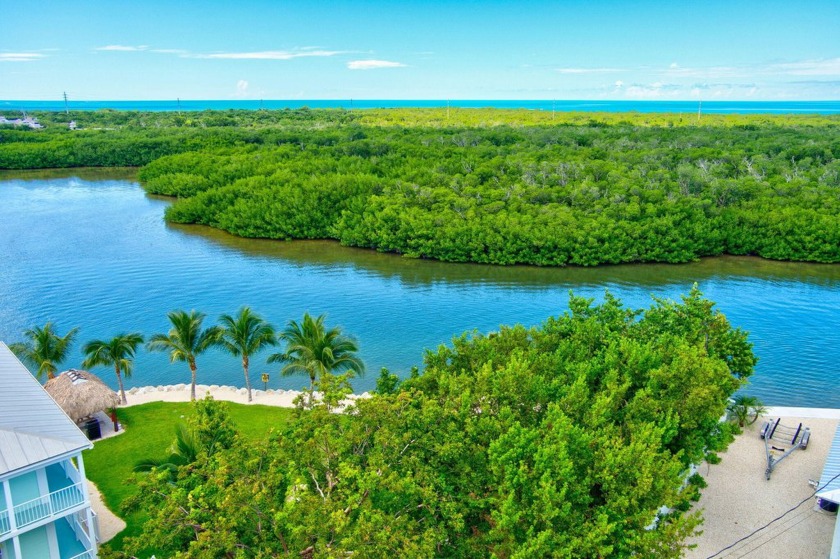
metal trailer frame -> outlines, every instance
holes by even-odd
[[[785,426],[779,423],[782,418],[765,420],[760,432],[760,436],[764,441],[767,460],[767,467],[765,471],[765,477],[768,481],[775,466],[794,451],[798,449],[806,450],[810,438],[810,427],[803,427],[801,421],[796,428]],[[781,445],[789,445],[788,449],[773,445],[774,442]],[[776,457],[774,451],[782,452],[781,456]]]

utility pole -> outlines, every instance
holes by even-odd
[[[66,91],[65,93],[64,91],[63,96],[65,107],[65,111],[66,115],[69,115],[68,101],[68,97]]]
[[[180,116],[181,112],[180,98],[177,98],[177,107],[178,113]]]
[[[698,112],[697,119],[698,123],[700,123],[701,115],[702,104],[702,100],[699,100],[698,107]]]

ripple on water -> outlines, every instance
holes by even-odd
[[[305,312],[328,314],[328,323],[340,325],[357,338],[370,374],[353,384],[359,392],[373,387],[379,368],[384,365],[401,374],[422,363],[423,348],[434,348],[466,330],[492,331],[504,323],[534,325],[567,309],[569,291],[601,301],[606,288],[630,307],[649,307],[652,295],[677,299],[696,282],[733,324],[748,330],[760,362],[747,390],[769,404],[840,407],[840,370],[840,267],[782,263],[735,257],[708,259],[682,266],[656,264],[586,268],[498,267],[411,260],[317,240],[291,243],[241,239],[202,227],[167,225],[161,220],[166,201],[148,197],[134,182],[64,178],[3,181],[0,187],[0,251],[4,264],[0,272],[0,340],[15,341],[24,329],[53,319],[62,329],[81,326],[80,341],[111,336],[120,331],[163,332],[169,329],[165,313],[177,308],[202,310],[212,320],[247,304],[279,326]],[[130,386],[186,382],[189,373],[182,364],[170,365],[165,355],[140,352]],[[199,357],[200,383],[241,385],[239,363],[216,350]],[[264,357],[253,360],[252,373],[271,372],[273,388],[301,388],[304,378],[279,379],[276,366],[266,365]],[[78,366],[81,357],[78,345],[67,366]],[[102,369],[104,380],[115,383],[111,373]]]

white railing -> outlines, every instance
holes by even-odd
[[[98,516],[95,511],[91,509],[91,513],[93,525],[93,536],[98,544],[101,540],[99,524]]]
[[[5,511],[0,511],[0,536],[4,535],[10,532],[11,528],[9,516],[8,512],[4,510]]]
[[[82,481],[79,471],[77,469],[70,459],[66,459],[60,463],[65,473],[65,475],[75,483],[78,483]]]
[[[19,529],[82,504],[85,501],[81,483],[77,483],[46,495],[18,505],[14,507],[14,515],[17,528]]]
[[[96,559],[96,558],[92,551],[86,551],[79,554],[70,558],[71,559]]]
[[[77,540],[81,542],[85,548],[91,548],[92,537],[93,537],[88,528],[87,523],[86,512],[82,510],[67,518],[76,536]]]

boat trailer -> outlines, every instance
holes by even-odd
[[[810,428],[804,427],[801,422],[795,428],[782,425],[780,419],[770,419],[764,422],[760,432],[760,437],[764,440],[767,459],[766,479],[769,480],[774,467],[785,458],[797,449],[806,450],[810,437]],[[781,452],[780,456],[776,457],[776,452]]]

